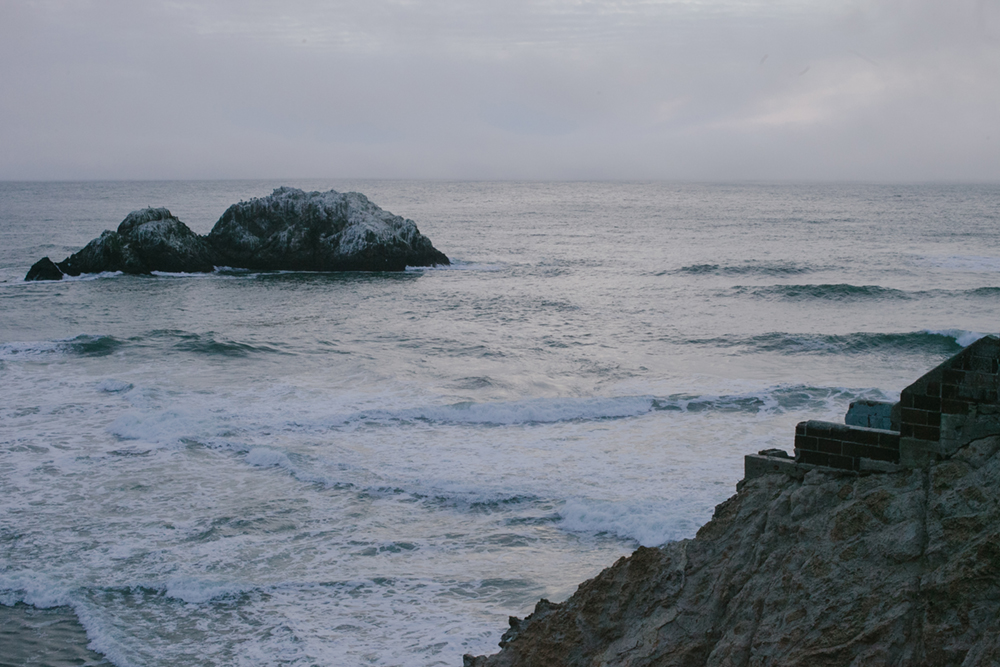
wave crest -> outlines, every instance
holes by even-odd
[[[776,276],[789,275],[800,275],[812,272],[813,268],[794,263],[763,263],[749,262],[744,264],[730,265],[708,264],[697,264],[685,266],[675,270],[663,272],[663,274],[700,275],[735,276],[756,275]]]
[[[698,345],[738,349],[742,352],[775,352],[783,354],[852,354],[883,353],[951,355],[986,335],[982,333],[955,329],[942,330],[928,330],[906,333],[871,333],[863,332],[848,334],[797,334],[776,332],[747,337],[729,336],[701,339],[692,339],[684,342]]]
[[[878,299],[908,299],[913,298],[910,294],[902,290],[872,285],[830,284],[797,284],[793,285],[747,286],[737,286],[732,289],[735,293],[740,295],[744,294],[760,298],[772,298],[795,301],[818,300],[846,301],[853,300]]]

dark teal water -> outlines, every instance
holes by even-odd
[[[892,399],[904,385],[981,334],[997,331],[1000,288],[1000,187],[984,185],[681,185],[654,183],[289,182],[0,183],[0,601],[7,618],[71,609],[87,635],[55,635],[49,644],[82,651],[87,644],[114,665],[458,665],[464,652],[492,653],[509,614],[524,615],[539,597],[559,599],[634,547],[690,537],[741,478],[743,454],[772,446],[791,450],[793,426],[803,418],[839,419],[852,399]],[[413,219],[455,266],[393,274],[218,273],[205,276],[96,276],[56,283],[23,283],[28,266],[45,254],[59,261],[137,208],[163,205],[204,234],[228,205],[284,184],[311,189],[359,190],[387,210]],[[4,643],[26,651],[39,644],[26,626],[3,635]]]

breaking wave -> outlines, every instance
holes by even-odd
[[[812,272],[813,268],[794,263],[763,263],[749,262],[744,264],[730,265],[708,264],[697,264],[686,266],[670,271],[665,271],[661,275],[677,274],[686,275],[706,275],[729,276],[763,275],[770,276],[800,275]]]
[[[48,341],[24,342],[14,342],[0,345],[0,359],[28,358],[51,355],[69,355],[83,357],[98,357],[107,356],[119,350],[124,346],[126,342],[112,336],[82,334],[75,337]]]
[[[954,354],[987,334],[963,330],[924,330],[910,333],[857,333],[836,335],[826,334],[796,334],[777,332],[748,337],[730,336],[687,340],[692,344],[734,349],[740,352],[776,352],[784,354],[855,354],[895,352],[895,353],[945,355]]]
[[[805,300],[823,300],[842,301],[876,299],[909,299],[914,297],[906,291],[872,285],[865,285],[859,286],[847,284],[805,284],[801,285],[743,286],[735,286],[732,291],[738,295],[748,295],[760,298],[773,298],[796,301]]]
[[[0,359],[26,359],[56,355],[83,357],[103,357],[134,346],[143,347],[157,344],[164,340],[172,350],[210,356],[241,357],[259,353],[290,354],[275,344],[252,344],[225,339],[211,332],[201,334],[172,330],[157,330],[144,335],[121,339],[114,336],[82,334],[71,338],[44,341],[16,342],[0,344]]]
[[[429,422],[443,424],[473,424],[487,426],[525,425],[580,421],[602,421],[636,417],[659,411],[686,413],[712,412],[775,413],[827,406],[831,401],[854,400],[860,396],[859,391],[845,388],[813,387],[802,385],[779,385],[756,391],[720,395],[679,393],[660,397],[648,395],[644,396],[577,398],[540,398],[518,401],[481,403],[468,401],[445,405],[392,410],[376,410],[364,411],[337,418],[328,426],[335,427],[355,423]]]
[[[752,286],[734,286],[731,293],[738,296],[795,301],[821,300],[832,301],[888,300],[892,299],[905,300],[930,297],[960,298],[964,297],[979,298],[997,298],[1000,294],[1000,287],[989,286],[964,290],[940,290],[908,291],[874,285],[827,284],[791,284],[787,285]]]

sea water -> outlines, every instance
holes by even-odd
[[[462,653],[492,653],[510,615],[526,615],[538,599],[563,600],[582,582],[637,547],[690,538],[741,478],[743,454],[774,447],[791,451],[794,424],[805,419],[841,420],[851,400],[892,400],[915,378],[981,335],[997,331],[1000,288],[1000,187],[993,185],[864,185],[292,181],[0,183],[0,661],[60,665],[460,665]],[[265,194],[278,186],[362,191],[383,208],[411,219],[454,264],[393,274],[256,273],[222,268],[208,275],[88,276],[57,282],[24,283],[24,272],[42,255],[61,260],[139,207],[166,206],[198,233],[206,233],[230,203]]]

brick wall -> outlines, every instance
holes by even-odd
[[[912,466],[922,466],[932,460],[948,456],[972,440],[990,435],[1000,434],[1000,410],[998,406],[998,393],[1000,389],[1000,340],[994,337],[986,337],[974,343],[961,352],[929,372],[901,392],[900,407],[901,463]]]
[[[857,471],[862,469],[862,459],[898,463],[900,456],[900,433],[893,431],[861,427],[818,421],[801,422],[796,426],[795,443],[795,462]]]
[[[896,405],[869,401],[852,403],[846,418],[849,424],[813,421],[799,423],[796,428],[794,460],[768,450],[746,457],[746,478],[776,472],[802,475],[811,464],[852,471],[898,469],[897,463],[912,467],[921,467],[933,460],[947,457],[973,440],[989,436],[1000,436],[1000,338],[987,336],[974,343],[923,376],[901,392],[901,401]],[[884,426],[887,420],[894,429],[870,428],[874,425]]]

